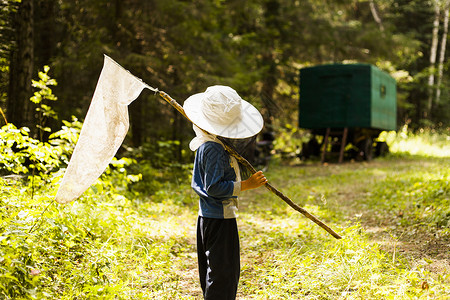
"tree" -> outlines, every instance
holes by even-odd
[[[373,17],[375,21],[378,25],[380,29],[380,31],[384,31],[384,27],[381,18],[379,16],[376,6],[373,0],[371,0],[369,1],[370,7],[370,9]]]
[[[438,46],[438,39],[440,12],[439,0],[433,0],[434,12],[434,17],[433,26],[432,37],[429,62],[430,62],[430,73],[428,77],[428,110],[426,113],[425,117],[431,115],[432,104],[434,96],[433,92],[434,90],[435,68]]]
[[[34,61],[34,45],[33,36],[34,32],[33,23],[33,0],[22,0],[19,5],[17,10],[14,14],[13,20],[15,37],[15,44],[11,51],[9,74],[10,73],[7,109],[8,120],[13,123],[19,126],[25,126],[32,127],[33,113],[34,110],[29,100],[32,94],[31,80],[32,80]]]
[[[445,57],[447,37],[448,31],[449,16],[450,2],[449,0],[445,0],[444,5],[444,14],[443,29],[443,33],[441,37],[441,45],[439,54],[438,75],[436,90],[436,96],[435,101],[436,105],[438,105],[440,101],[441,93],[441,86],[443,75],[443,70]]]
[[[374,64],[393,74],[402,73],[408,81],[399,81],[399,110],[402,120],[410,119],[413,124],[419,124],[428,110],[428,83],[430,72],[431,42],[435,13],[430,1],[416,0],[343,0],[331,1],[249,0],[243,5],[239,0],[200,0],[196,1],[174,0],[161,1],[115,0],[96,0],[59,1],[43,0],[2,0],[0,4],[7,7],[13,14],[0,10],[0,16],[28,14],[14,19],[16,23],[1,19],[0,37],[2,41],[0,55],[0,68],[11,65],[11,80],[0,74],[0,90],[5,95],[5,82],[11,82],[11,91],[8,95],[8,114],[15,115],[13,122],[21,122],[18,118],[31,119],[30,113],[24,113],[16,94],[31,89],[31,80],[22,79],[18,82],[19,70],[50,65],[52,75],[59,83],[54,92],[62,100],[54,105],[62,119],[69,119],[71,115],[85,116],[102,66],[103,54],[107,54],[148,83],[166,91],[181,102],[191,94],[204,91],[208,85],[221,84],[233,86],[239,93],[262,111],[268,126],[276,120],[282,123],[294,123],[297,115],[299,68],[315,64],[349,62],[361,62]],[[162,139],[175,139],[181,141],[192,135],[191,128],[167,105],[159,101],[150,92],[144,92],[130,107],[131,139],[127,141],[134,146]],[[445,120],[439,108],[450,104],[446,97],[448,76],[445,72],[446,12],[440,13],[438,33],[442,33],[434,60],[433,89],[437,88],[432,108],[433,121]],[[26,60],[16,57],[25,52],[33,54]],[[28,99],[31,93],[20,98]],[[22,8],[15,13],[14,7]]]
[[[428,106],[430,92],[434,94],[434,88],[429,90],[430,73],[435,71],[435,66],[430,68],[433,49],[437,49],[433,44],[433,33],[436,27],[432,25],[436,20],[436,9],[431,1],[409,0],[398,0],[393,3],[390,10],[389,19],[395,27],[395,33],[401,33],[404,38],[404,46],[396,60],[391,60],[398,70],[406,70],[411,77],[411,81],[405,84],[401,83],[399,87],[400,92],[406,94],[404,99],[402,99],[402,106],[399,110],[401,117],[405,122],[409,122],[412,128],[417,128],[426,125],[431,125],[433,120],[439,120],[430,118]],[[431,116],[436,115],[437,107],[432,107]],[[418,23],[417,20],[423,20]]]
[[[6,109],[6,105],[8,96],[9,80],[9,71],[11,54],[11,50],[13,49],[15,40],[14,36],[15,34],[13,26],[13,17],[18,7],[18,3],[15,1],[0,1],[0,107],[4,112]]]

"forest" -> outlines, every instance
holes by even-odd
[[[99,1],[2,0],[1,5],[0,104],[7,121],[19,127],[26,126],[32,129],[36,123],[35,106],[29,100],[35,91],[30,83],[47,64],[50,68],[50,75],[59,83],[52,89],[60,100],[51,104],[58,119],[48,118],[49,127],[57,129],[73,115],[80,119],[85,116],[102,66],[103,54],[107,54],[145,82],[166,92],[182,103],[189,95],[203,91],[209,86],[218,83],[231,86],[261,110],[267,124],[282,127],[286,124],[297,125],[299,68],[318,64],[359,62],[373,64],[392,75],[398,83],[398,126],[407,124],[414,129],[433,126],[445,129],[450,118],[446,47],[448,20],[448,1],[394,0],[311,1],[251,0],[242,5],[241,1]],[[176,140],[183,143],[190,132],[186,123],[168,106],[161,106],[151,93],[145,93],[130,106],[131,130],[129,145],[136,147],[155,140]]]
[[[0,299],[202,299],[198,277],[195,234],[199,199],[191,187],[194,154],[187,145],[195,135],[191,123],[156,93],[146,89],[128,106],[130,126],[124,141],[105,171],[78,199],[64,205],[54,200],[81,132],[104,62],[105,54],[150,86],[164,92],[181,104],[189,97],[213,85],[229,85],[263,114],[265,132],[274,134],[269,153],[262,161],[250,161],[263,170],[270,183],[343,236],[337,240],[263,187],[241,195],[238,222],[241,247],[241,271],[237,299],[446,299],[450,293],[450,83],[447,43],[450,0],[192,0],[139,1],[135,0],[0,0]],[[312,132],[299,126],[300,74],[304,68],[327,64],[370,64],[396,80],[396,130],[383,131],[375,140],[389,145],[389,154],[364,160],[345,157],[344,163],[312,157],[306,160],[300,155]],[[253,142],[263,139],[261,134]]]

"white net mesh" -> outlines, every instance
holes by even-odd
[[[60,203],[67,203],[76,199],[103,173],[121,145],[129,129],[128,105],[139,96],[146,84],[123,68],[109,57],[105,56],[104,65],[97,84],[92,101],[87,114],[76,146],[56,196],[56,201]]]

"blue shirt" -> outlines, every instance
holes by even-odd
[[[236,182],[236,174],[234,169],[232,168],[229,155],[221,145],[215,142],[209,141],[200,146],[197,150],[194,163],[192,182],[191,185],[194,191],[200,196],[199,205],[199,215],[208,218],[216,218],[223,219],[236,218],[236,214],[238,205],[237,199],[241,186],[240,182]]]

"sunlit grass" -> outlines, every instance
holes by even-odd
[[[404,151],[370,162],[321,165],[317,164],[284,165],[275,161],[265,173],[270,182],[294,201],[319,218],[342,236],[343,240],[336,240],[324,230],[263,188],[242,193],[238,222],[241,246],[241,277],[237,299],[445,299],[450,293],[450,275],[445,272],[433,272],[429,267],[436,259],[429,256],[424,259],[406,255],[399,250],[403,243],[419,234],[431,233],[449,239],[450,206],[449,199],[450,161],[427,148],[432,155],[411,155]],[[115,186],[111,177],[105,177],[97,184],[105,187],[88,190],[78,201],[64,205],[52,204],[40,220],[40,214],[52,199],[57,185],[40,185],[31,196],[30,183],[2,179],[1,197],[2,213],[1,230],[0,299],[202,299],[198,280],[195,238],[198,205],[196,196],[189,185],[190,177],[179,177],[176,184],[172,182],[159,183],[159,190],[151,194],[134,194],[119,185]],[[25,297],[4,297],[6,288],[20,289],[20,285],[13,278],[20,278]],[[30,233],[33,224],[40,224]]]
[[[390,147],[390,151],[393,153],[406,153],[412,155],[419,155],[429,157],[450,157],[450,128],[442,132],[437,132],[430,129],[420,129],[418,134],[411,133],[406,125],[398,132],[393,131],[389,132],[384,132],[380,135],[380,139],[386,141]]]
[[[266,174],[273,184],[298,203],[324,221],[343,236],[343,240],[336,240],[318,226],[290,208],[280,200],[260,190],[251,200],[244,197],[243,202],[250,201],[240,219],[244,258],[245,262],[242,283],[242,299],[421,299],[445,299],[450,291],[450,276],[446,274],[434,274],[427,269],[432,260],[408,260],[397,252],[386,252],[385,248],[394,248],[401,243],[395,236],[396,230],[415,228],[408,232],[417,234],[420,230],[440,232],[444,236],[450,234],[444,227],[439,227],[433,218],[428,218],[426,204],[433,205],[433,210],[447,209],[449,196],[448,186],[450,162],[439,159],[420,160],[413,158],[388,158],[370,163],[349,163],[342,165],[282,167],[273,165]],[[377,220],[381,223],[373,223],[383,232],[393,234],[392,238],[382,243],[371,241],[371,236],[359,225],[361,221]],[[389,226],[383,225],[387,220],[394,221]],[[449,221],[444,212],[441,221]],[[399,197],[391,197],[393,192]]]

